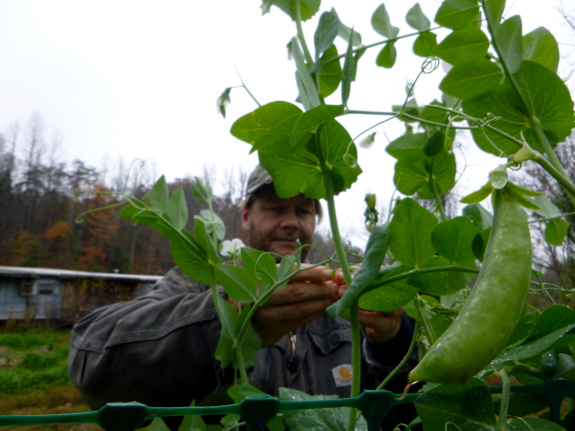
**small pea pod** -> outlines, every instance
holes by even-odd
[[[349,308],[351,304],[361,296],[369,285],[377,276],[386,254],[388,246],[387,235],[387,225],[380,225],[375,227],[372,231],[366,246],[365,255],[361,269],[357,273],[347,291],[341,299],[327,308],[328,313],[335,318]]]
[[[494,219],[483,266],[471,294],[463,308],[454,322],[430,349],[419,364],[409,373],[409,381],[423,381],[441,383],[461,383],[474,376],[489,364],[506,345],[523,312],[529,289],[531,271],[532,251],[529,229],[526,214],[509,191],[505,188],[493,192]]]

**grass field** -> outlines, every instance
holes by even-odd
[[[24,331],[0,333],[0,415],[38,415],[86,412],[91,410],[75,387],[71,384],[67,369],[67,357],[69,349],[70,330],[54,331],[29,330]],[[68,424],[64,425],[3,427],[0,430],[77,430],[81,431],[100,430],[99,426],[87,424]]]

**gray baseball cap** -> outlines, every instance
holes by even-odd
[[[272,183],[272,179],[269,173],[259,164],[254,169],[248,178],[246,190],[246,194],[252,194],[257,190],[264,185]]]

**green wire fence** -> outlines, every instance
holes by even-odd
[[[97,411],[84,413],[45,415],[0,416],[0,427],[12,425],[43,425],[73,423],[90,423],[98,425],[107,431],[132,431],[142,426],[147,421],[157,417],[203,415],[217,415],[234,414],[240,416],[245,422],[249,431],[263,431],[267,423],[278,413],[296,410],[348,407],[352,407],[361,411],[368,425],[368,431],[378,431],[383,418],[392,407],[396,405],[415,401],[419,394],[407,394],[404,398],[385,390],[378,391],[366,391],[356,398],[303,401],[283,401],[273,397],[250,397],[237,404],[212,407],[150,407],[136,402],[128,403],[109,403]],[[564,398],[575,393],[575,382],[558,379],[546,381],[540,385],[511,387],[511,392],[522,393],[537,393],[545,395],[549,402],[552,422],[559,423],[561,402]],[[502,387],[490,387],[491,393],[501,393]]]

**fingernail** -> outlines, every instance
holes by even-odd
[[[330,269],[323,269],[322,272],[322,276],[326,278],[327,279],[332,279],[333,277],[333,271]]]

